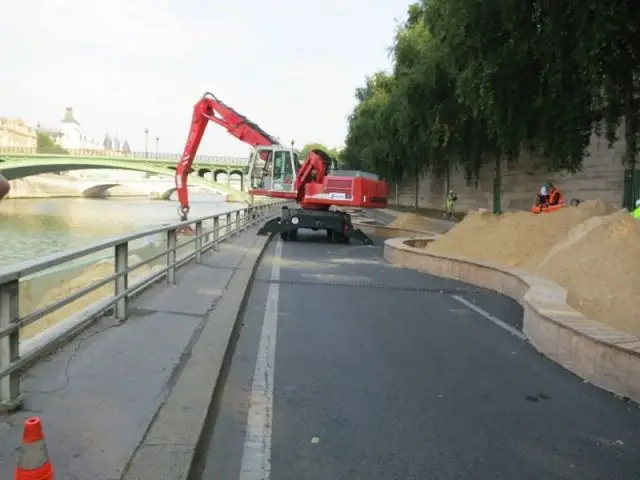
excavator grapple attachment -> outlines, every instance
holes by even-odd
[[[299,228],[315,230],[325,230],[329,239],[334,242],[341,243],[348,243],[352,239],[367,245],[372,245],[373,241],[359,229],[355,229],[351,221],[350,215],[344,212],[296,208],[283,207],[281,216],[268,220],[259,230],[257,235],[265,235],[278,232],[283,240],[296,240]]]

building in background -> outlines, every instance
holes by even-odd
[[[39,133],[48,135],[61,147],[68,150],[100,150],[103,148],[100,142],[96,139],[88,135],[82,130],[81,125],[75,117],[72,107],[67,107],[63,118],[60,122],[58,126],[52,128],[48,127],[42,127],[38,126],[37,131]]]
[[[107,132],[103,141],[102,146],[105,152],[105,155],[113,155],[115,156],[126,155],[132,152],[131,151],[128,141],[121,142],[118,136],[113,137]]]
[[[37,144],[37,137],[36,130],[25,123],[20,119],[16,119],[0,118],[0,147],[23,148],[36,148]]]

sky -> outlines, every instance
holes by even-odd
[[[343,146],[350,112],[355,104],[354,91],[365,82],[365,76],[392,66],[388,51],[398,22],[404,19],[410,0],[32,0],[4,1],[0,12],[0,54],[0,117],[21,118],[28,124],[57,127],[66,107],[70,106],[86,134],[102,139],[107,132],[129,141],[132,150],[145,150],[145,129],[149,129],[149,149],[153,151],[158,136],[160,152],[182,152],[188,134],[193,106],[207,90],[287,144],[294,139],[298,148],[315,141],[331,147]],[[217,125],[209,123],[199,154],[246,156],[250,148]]]

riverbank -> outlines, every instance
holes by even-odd
[[[72,198],[83,198],[90,197],[97,198],[118,197],[122,198],[131,197],[149,197],[159,191],[163,192],[172,188],[172,183],[168,181],[156,182],[124,182],[120,185],[117,181],[106,179],[78,179],[51,174],[46,174],[23,178],[9,181],[11,189],[5,198],[10,199]]]

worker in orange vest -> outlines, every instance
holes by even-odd
[[[541,189],[537,199],[537,204],[545,207],[557,205],[564,202],[564,196],[558,188],[554,186],[552,182],[546,182]]]
[[[560,190],[556,187],[550,182],[547,182],[547,186],[549,193],[548,205],[551,206],[557,205],[564,202],[564,197]]]

